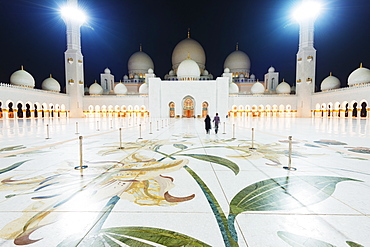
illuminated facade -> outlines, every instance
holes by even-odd
[[[190,30],[187,37],[176,45],[172,54],[172,67],[162,80],[154,74],[154,63],[148,54],[143,51],[142,47],[128,59],[128,73],[120,81],[116,81],[114,76],[107,67],[100,77],[100,83],[94,83],[88,89],[84,87],[83,57],[81,52],[80,31],[81,22],[64,17],[67,29],[67,48],[65,56],[66,93],[60,93],[60,84],[50,77],[43,82],[42,89],[34,89],[35,82],[32,76],[22,68],[11,75],[9,83],[0,83],[0,117],[4,119],[19,118],[64,117],[117,117],[140,116],[163,117],[204,117],[206,112],[212,115],[218,112],[221,116],[240,117],[347,117],[368,118],[370,95],[370,70],[361,66],[348,77],[348,87],[338,88],[339,79],[331,75],[322,82],[321,87],[322,92],[314,92],[316,63],[316,51],[314,47],[314,18],[310,19],[300,20],[300,38],[297,56],[295,91],[287,82],[279,82],[279,73],[271,66],[260,83],[251,72],[251,62],[247,54],[240,50],[238,46],[224,61],[224,74],[215,78],[206,68],[206,57],[203,47],[195,40],[190,37]],[[77,0],[69,0],[68,4],[77,8]]]

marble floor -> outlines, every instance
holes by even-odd
[[[213,128],[208,136],[205,132],[203,119],[91,118],[87,119],[0,120],[0,246],[218,246],[248,246],[252,247],[285,246],[370,246],[370,120],[356,119],[243,118],[223,119],[217,135]]]

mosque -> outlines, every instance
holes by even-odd
[[[341,117],[370,118],[370,70],[361,66],[348,75],[348,87],[340,88],[340,80],[331,74],[321,82],[320,92],[315,92],[316,51],[314,47],[314,17],[300,20],[300,35],[298,51],[296,58],[296,81],[291,83],[294,87],[280,78],[279,73],[271,66],[261,81],[251,72],[251,61],[246,53],[237,48],[224,60],[224,73],[216,78],[206,69],[206,56],[202,45],[192,38],[188,30],[188,36],[175,46],[172,55],[172,67],[163,79],[155,75],[155,64],[148,54],[143,51],[142,47],[129,58],[127,75],[121,80],[117,80],[108,67],[100,76],[100,83],[96,82],[87,89],[84,82],[84,64],[81,49],[80,33],[81,21],[63,16],[67,29],[67,49],[65,53],[65,72],[66,92],[61,92],[61,85],[51,76],[42,82],[42,89],[35,89],[35,81],[31,74],[23,68],[11,74],[9,82],[0,82],[0,118],[5,119],[88,117],[120,117],[187,118],[201,117],[218,112],[221,116],[242,117]],[[70,7],[78,7],[77,0],[67,0]]]

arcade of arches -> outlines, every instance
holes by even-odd
[[[33,118],[56,117],[67,117],[67,113],[66,108],[64,104],[51,104],[35,102],[36,103],[29,102],[25,102],[19,101],[15,103],[10,100],[6,100],[5,104],[0,100],[0,118],[13,119]]]
[[[328,103],[316,104],[315,110],[313,112],[313,116],[316,117],[343,117],[366,118],[370,118],[370,110],[369,105],[366,100],[359,101],[361,102],[353,101],[349,102],[345,101],[341,103],[339,102],[332,103]]]
[[[61,117],[67,117],[67,112],[64,104],[51,104],[35,102],[27,102],[25,103],[21,101],[15,102],[8,100],[4,102],[0,100],[0,118],[8,119],[17,118],[21,119],[26,118]],[[312,110],[312,117],[343,117],[366,118],[370,118],[370,110],[368,102],[365,99],[359,102],[355,101],[347,101],[341,102],[316,104],[315,110]],[[233,105],[231,111],[228,112],[228,117],[296,117],[296,111],[292,110],[290,105],[241,105],[237,106]],[[132,105],[124,106],[119,106],[91,105],[87,108],[90,110],[84,112],[87,117],[146,117],[150,115],[145,106]],[[182,117],[190,118],[194,117],[195,101],[191,96],[187,96],[183,99],[182,106]],[[176,114],[175,104],[172,100],[168,105],[169,109],[169,116],[172,118],[181,116]],[[208,113],[209,103],[204,101],[201,105],[201,114],[196,117],[205,117]]]

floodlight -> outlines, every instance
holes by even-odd
[[[321,10],[321,4],[317,1],[312,1],[308,0],[310,1],[304,1],[294,9],[293,14],[292,14],[294,19],[299,22],[307,20],[313,20],[317,18]]]
[[[67,20],[71,20],[82,24],[86,22],[87,21],[87,17],[85,13],[80,9],[76,7],[70,6],[67,5],[67,6],[62,7],[60,11],[63,18],[63,19]]]

